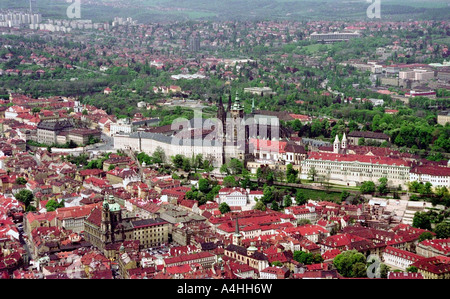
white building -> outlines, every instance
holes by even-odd
[[[216,201],[219,205],[224,202],[230,206],[238,206],[243,207],[249,205],[254,205],[257,199],[261,198],[264,194],[260,191],[252,191],[248,190],[238,187],[231,188],[222,188],[216,198]]]
[[[297,221],[300,220],[308,220],[312,223],[313,223],[317,220],[318,216],[318,215],[315,210],[315,206],[310,204],[306,204],[308,205],[296,206],[292,206],[285,208],[285,213],[289,215],[293,215]]]
[[[410,182],[416,181],[421,183],[425,183],[427,182],[431,183],[433,187],[443,187],[450,188],[450,167],[428,166],[417,166],[411,168],[410,175]]]
[[[408,251],[396,248],[388,245],[382,255],[385,264],[392,267],[405,271],[411,264],[420,260],[424,258],[424,257],[418,255]]]
[[[410,162],[404,160],[386,157],[363,155],[352,155],[331,153],[311,152],[306,160],[302,161],[301,179],[308,179],[310,170],[314,168],[317,174],[316,178],[320,177],[322,179],[330,182],[344,185],[355,186],[365,181],[372,181],[378,184],[378,180],[382,177],[386,177],[389,183],[396,186],[405,184],[409,181],[410,171]]]
[[[268,267],[260,271],[260,279],[281,279],[285,278],[286,272],[288,272],[286,268],[278,267]]]
[[[126,118],[128,119],[120,119],[115,123],[111,123],[110,126],[110,132],[111,136],[113,136],[117,134],[129,134],[133,132],[133,127],[131,123],[130,119]]]

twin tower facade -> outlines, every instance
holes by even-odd
[[[345,133],[344,133],[341,142],[337,134],[333,143],[333,153],[338,154],[346,154],[348,149],[348,141]]]

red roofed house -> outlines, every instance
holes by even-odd
[[[425,258],[414,263],[410,265],[418,268],[418,272],[422,274],[425,279],[450,279],[450,258],[442,256],[434,256],[436,257]]]
[[[190,254],[180,255],[164,259],[164,265],[167,267],[179,266],[181,265],[197,263],[201,265],[206,268],[208,268],[212,266],[216,261],[216,256],[213,254],[209,252],[205,251],[201,251],[201,252]]]
[[[439,239],[425,240],[417,244],[416,249],[417,254],[418,254],[425,257],[441,256],[445,256],[450,257],[450,238],[446,238],[448,239]]]
[[[112,94],[112,89],[108,87],[107,86],[104,90],[104,94],[109,95],[111,92]]]
[[[434,187],[443,187],[450,188],[450,167],[425,165],[421,165],[419,166],[415,166],[411,168],[410,175],[410,181],[416,181],[422,183],[430,182]]]
[[[285,279],[289,277],[290,273],[290,272],[287,268],[283,267],[268,267],[260,271],[260,278],[263,279]]]

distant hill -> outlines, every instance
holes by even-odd
[[[111,21],[115,16],[131,17],[142,23],[170,21],[203,20],[214,20],[218,21],[231,20],[289,20],[298,21],[321,20],[370,20],[366,12],[371,3],[366,0],[234,0],[82,0],[81,7],[81,15],[83,19],[91,19],[95,21]],[[442,0],[381,0],[381,20],[418,20],[422,19],[435,20],[447,20],[450,13],[450,6],[448,1]],[[71,4],[64,0],[36,0],[33,5],[36,12],[40,12],[44,17],[55,18],[67,18],[66,9]],[[0,9],[29,9],[29,0],[1,0]]]

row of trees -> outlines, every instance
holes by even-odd
[[[388,185],[388,180],[386,177],[382,177],[378,179],[378,185],[377,185],[372,181],[365,181],[361,184],[359,188],[361,193],[364,194],[373,194],[377,191],[380,195],[384,195],[387,194],[389,190]]]
[[[448,189],[444,186],[439,186],[434,188],[434,191],[430,182],[423,183],[421,182],[413,181],[408,183],[408,190],[412,193],[409,200],[416,201],[422,200],[431,202],[435,206],[439,204],[443,205],[446,207],[450,207],[450,193]]]
[[[431,231],[435,233],[435,237],[441,239],[441,238],[445,239],[450,237],[450,224],[448,221],[448,217],[450,216],[450,212],[448,210],[444,211],[428,210],[430,211],[419,211],[414,214],[412,226],[418,228],[425,229]]]

